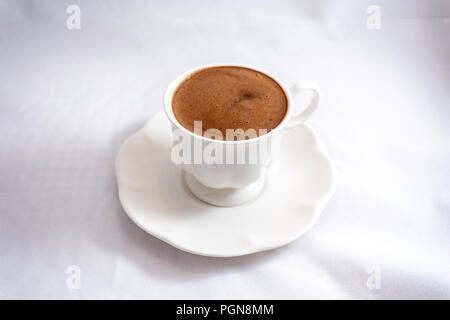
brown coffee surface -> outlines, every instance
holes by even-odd
[[[258,135],[260,135],[259,129],[266,129],[268,133],[281,122],[287,112],[287,99],[282,89],[273,79],[262,73],[254,70],[240,67],[225,66],[202,69],[192,74],[180,84],[173,95],[172,106],[175,117],[181,125],[194,133],[194,121],[202,121],[202,132],[212,128],[221,130],[224,141],[226,138],[226,129],[255,129]]]

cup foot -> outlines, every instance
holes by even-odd
[[[215,206],[228,207],[240,205],[253,199],[260,195],[265,186],[266,180],[265,176],[262,177],[254,183],[244,188],[225,188],[217,189],[208,187],[202,184],[190,174],[184,171],[184,177],[187,187],[193,195],[204,202]]]

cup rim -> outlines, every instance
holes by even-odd
[[[183,73],[172,81],[166,90],[164,96],[164,110],[166,115],[169,120],[176,128],[180,129],[187,134],[200,139],[204,141],[227,144],[236,144],[257,142],[258,141],[269,138],[278,133],[284,128],[291,118],[293,110],[292,100],[292,96],[289,90],[282,81],[270,73],[261,68],[243,64],[226,62],[228,63],[213,63],[195,67]],[[285,115],[281,122],[273,129],[270,132],[258,137],[246,140],[239,140],[235,141],[227,140],[218,140],[204,137],[190,131],[180,124],[173,113],[172,102],[173,95],[178,85],[190,75],[200,70],[215,67],[223,67],[238,67],[250,69],[264,74],[274,80],[282,89],[287,99],[287,110]]]

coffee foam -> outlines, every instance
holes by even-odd
[[[287,110],[287,99],[281,87],[273,79],[262,73],[248,68],[228,66],[206,68],[195,72],[185,79],[176,89],[172,99],[172,106],[175,117],[181,125],[190,131],[194,133],[194,121],[202,121],[202,128],[203,132],[209,129],[219,129],[225,139],[227,129],[241,129],[245,130],[254,129],[258,135],[268,132],[277,127],[284,117]]]

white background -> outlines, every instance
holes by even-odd
[[[450,1],[180,1],[26,1],[0,0],[0,298],[163,298],[450,298]],[[267,69],[290,85],[300,80],[316,80],[323,89],[323,102],[310,122],[319,134],[337,169],[337,189],[315,227],[303,237],[280,249],[238,258],[222,259],[201,257],[182,252],[143,232],[129,220],[119,203],[114,172],[114,158],[121,143],[161,108],[163,91],[173,78],[192,67],[219,61],[246,63]],[[81,269],[81,290],[69,290],[66,285],[66,267],[77,264]],[[381,7],[381,30],[370,30],[366,27],[367,7],[372,4]],[[81,30],[68,30],[66,9],[72,3],[81,7]],[[367,268],[374,265],[381,270],[381,289],[372,291],[367,286]],[[295,190],[285,190],[296,197]],[[296,100],[300,105],[306,96]]]

